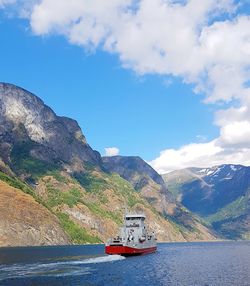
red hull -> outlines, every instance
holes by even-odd
[[[134,248],[126,246],[106,246],[105,249],[105,253],[111,255],[124,255],[122,256],[138,255],[147,254],[155,252],[157,248],[156,246],[147,248]]]

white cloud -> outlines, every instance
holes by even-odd
[[[159,157],[152,161],[152,165],[159,171],[188,166],[210,165],[219,162],[228,162],[247,163],[246,155],[249,155],[250,101],[250,16],[237,13],[237,6],[243,3],[230,0],[188,0],[184,1],[164,0],[111,0],[107,1],[99,0],[29,0],[29,6],[24,6],[25,1],[19,0],[19,6],[22,12],[30,21],[32,31],[37,35],[49,35],[53,33],[66,37],[70,43],[79,45],[86,49],[101,49],[107,52],[117,54],[123,67],[129,68],[139,74],[154,73],[181,77],[184,82],[193,84],[195,92],[205,95],[205,104],[221,104],[221,109],[215,113],[215,123],[220,129],[220,136],[208,143],[189,144],[177,150],[169,149],[162,151]],[[0,7],[7,3],[12,0],[0,0]]]
[[[204,59],[204,63],[205,77],[203,79],[199,78],[198,80],[197,91],[204,92],[207,96],[207,102],[211,102],[224,101],[228,102],[233,99],[241,99],[245,96],[249,96],[249,90],[245,85],[248,81],[250,77],[249,71],[250,61],[250,16],[237,16],[234,20],[215,23],[208,27],[204,27],[200,37],[200,50]]]
[[[105,156],[114,156],[119,155],[119,149],[116,147],[108,147],[110,148],[105,148]]]
[[[166,173],[173,170],[180,169],[187,167],[194,166],[198,166],[196,165],[207,167],[207,159],[221,152],[223,150],[218,146],[216,146],[216,141],[212,141],[208,143],[202,143],[190,144],[182,147],[178,150],[174,149],[169,149],[162,151],[159,157],[149,163],[160,173]]]
[[[237,164],[250,165],[250,148],[222,148],[218,143],[216,139],[208,143],[199,143],[186,145],[178,149],[167,149],[161,152],[160,156],[153,161],[149,162],[158,172],[162,174],[167,173],[171,171],[185,168],[190,167],[209,167],[217,165],[226,164]]]
[[[250,148],[250,122],[248,121],[236,121],[234,122],[226,125],[221,128],[221,133],[220,140],[222,141],[222,145],[234,145],[247,146],[247,144]]]

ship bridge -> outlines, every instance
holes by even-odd
[[[125,223],[126,227],[144,227],[144,223],[145,219],[146,218],[144,214],[126,214],[125,217]]]

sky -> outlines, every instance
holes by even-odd
[[[89,144],[103,155],[113,155],[140,156],[160,173],[165,173],[178,169],[189,167],[210,167],[221,163],[250,165],[250,1],[216,0],[153,0],[111,0],[107,1],[95,0],[0,0],[0,81],[16,84],[36,94],[59,115],[73,118],[77,120]]]

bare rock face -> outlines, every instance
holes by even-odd
[[[36,202],[32,197],[15,188],[11,187],[6,183],[0,181],[0,235],[0,246],[11,246],[56,245],[62,245],[69,244],[70,240],[62,229],[57,218],[44,207]]]
[[[4,154],[2,159],[9,165],[13,165],[13,150],[22,149],[26,149],[26,155],[41,160],[50,164],[57,164],[68,165],[72,170],[77,169],[81,170],[84,166],[84,161],[97,166],[101,165],[101,158],[98,152],[91,149],[80,129],[76,121],[68,118],[58,116],[36,96],[25,90],[10,84],[0,83],[0,153]]]

